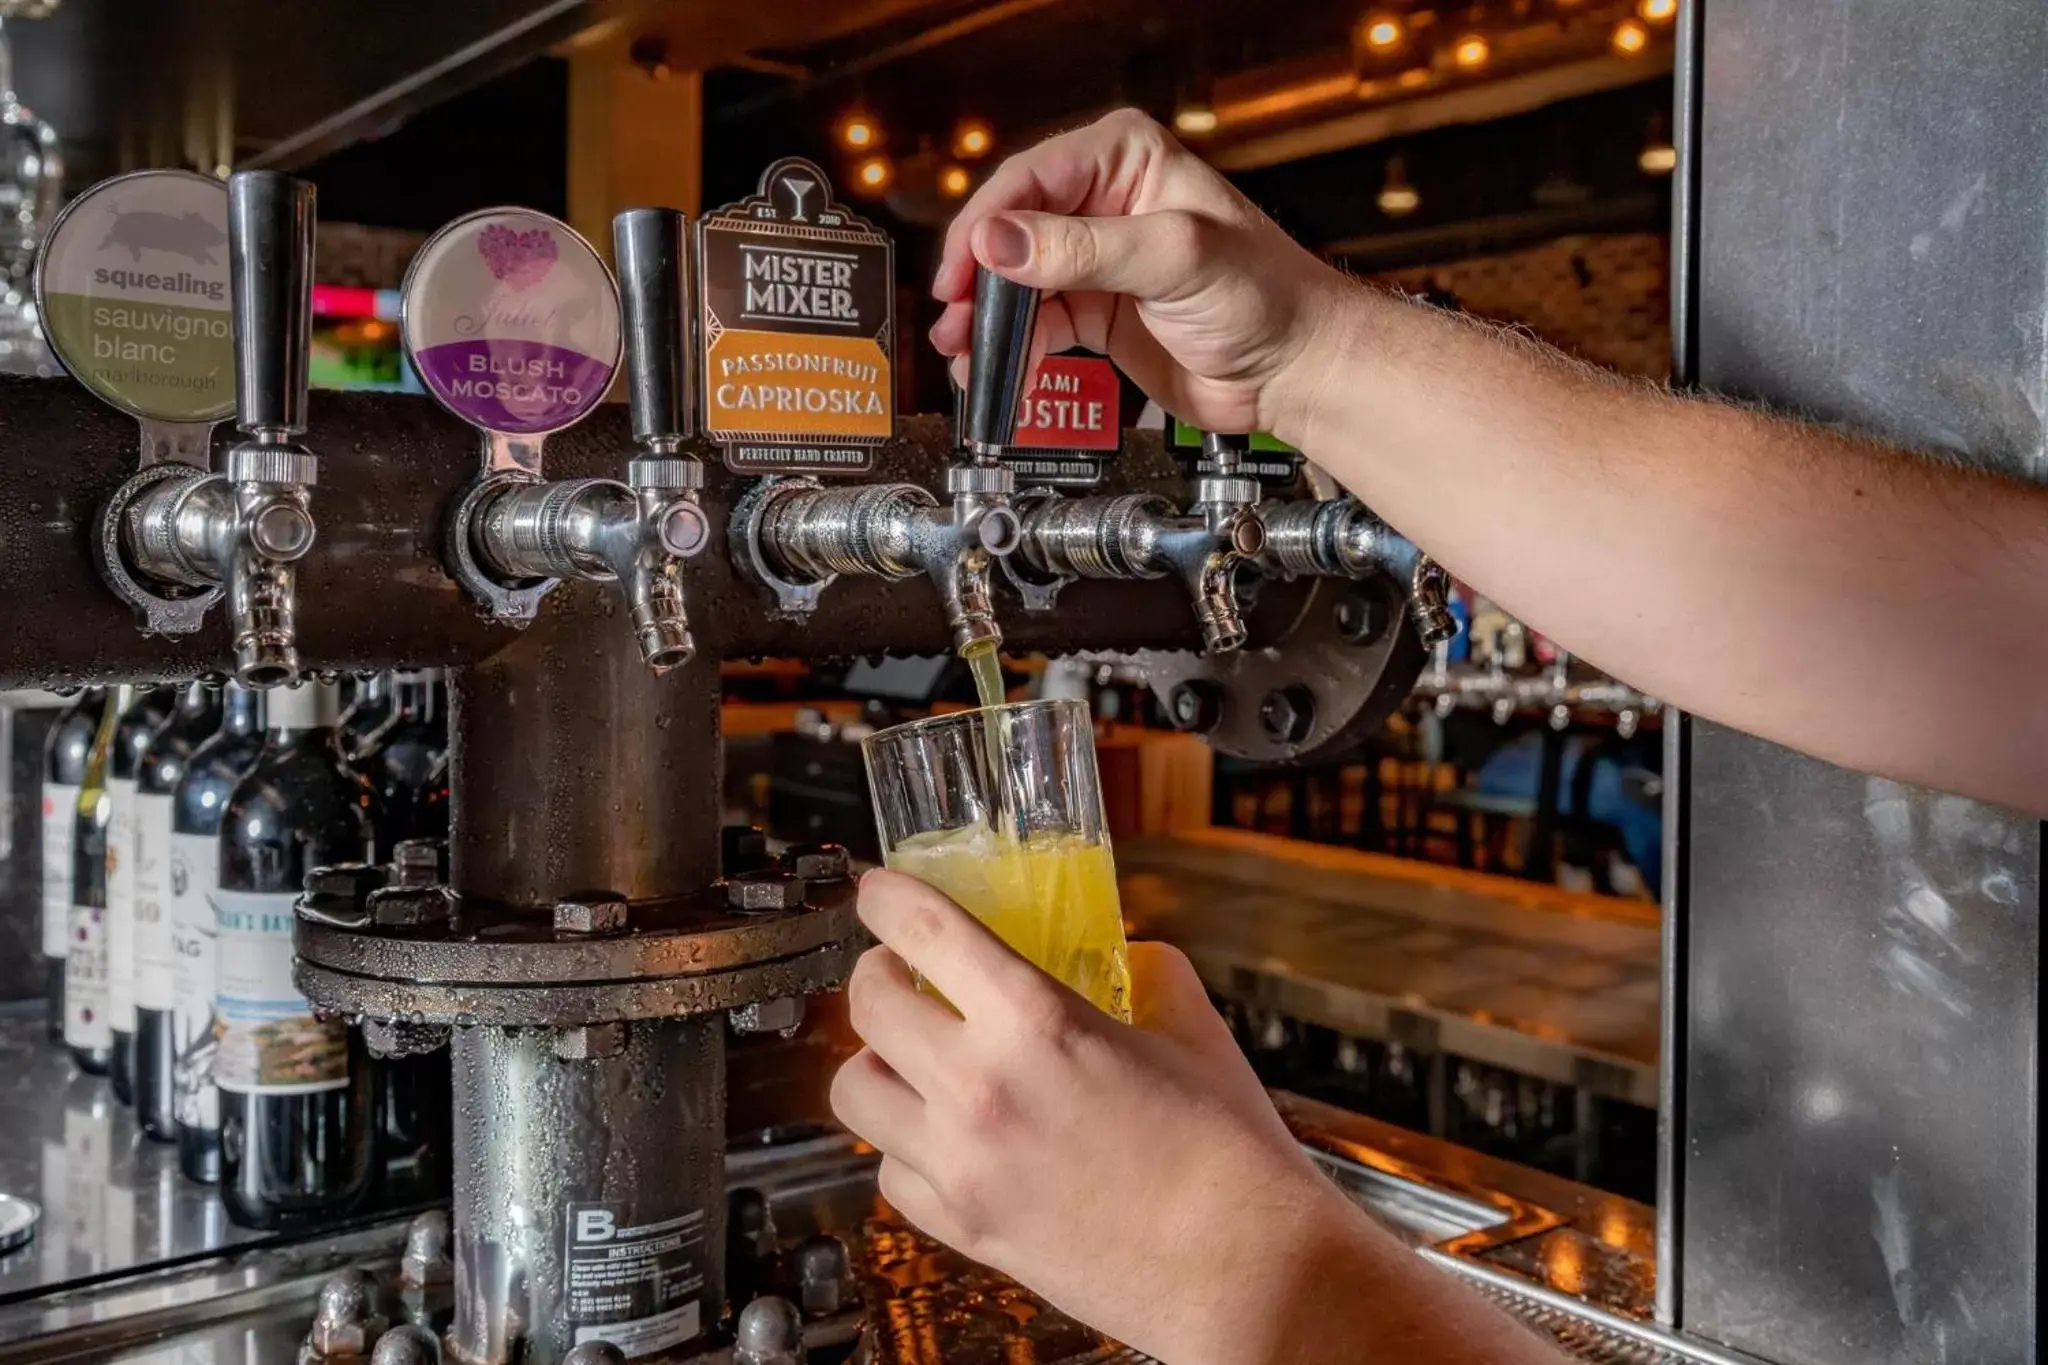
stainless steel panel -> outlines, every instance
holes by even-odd
[[[1838,770],[1716,726],[1696,723],[1690,753],[1685,949],[1679,1318],[1685,1329],[1795,1365],[1920,1361],[2018,1362],[2036,1359],[2040,826],[2031,818]],[[1705,0],[1698,259],[1699,378],[1705,384],[2036,478],[2048,473],[2042,442],[2047,399],[2048,160],[2040,134],[2048,108],[2048,13],[2037,0]],[[1937,715],[1898,717],[1899,725],[1941,723]]]

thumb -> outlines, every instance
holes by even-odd
[[[1129,944],[1129,961],[1132,979],[1133,1024],[1138,1028],[1164,1035],[1204,1052],[1219,1048],[1235,1056],[1237,1048],[1226,1024],[1209,1001],[1205,987],[1191,962],[1179,949],[1163,943],[1140,940]]]
[[[1124,216],[1082,217],[1017,210],[989,216],[975,227],[970,244],[978,261],[1008,278],[1039,289],[1097,291],[1128,295],[1143,301],[1166,301],[1195,291],[1219,260],[1213,225],[1196,214],[1176,210]]]

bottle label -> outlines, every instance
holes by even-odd
[[[65,960],[65,1043],[79,1049],[102,1049],[112,1046],[108,1004],[107,955],[104,907],[73,905],[70,912],[68,950]]]
[[[630,1358],[665,1351],[698,1336],[702,1328],[700,1299],[705,1285],[705,1213],[695,1209],[674,1218],[632,1226],[625,1205],[613,1202],[570,1202],[566,1208],[564,1317],[575,1326],[574,1343],[603,1340],[618,1346]]]
[[[63,959],[68,951],[76,810],[81,791],[77,786],[44,783],[41,800],[42,864],[42,952],[46,958]]]
[[[106,896],[105,929],[107,961],[107,1001],[110,1027],[117,1032],[132,1033],[135,1027],[135,860],[134,856],[136,788],[134,779],[108,778],[109,817],[106,851]]]
[[[218,1027],[214,1003],[217,965],[217,922],[212,900],[218,877],[218,840],[216,835],[176,833],[169,836],[170,940],[172,966],[174,1065],[174,1116],[179,1125],[207,1132],[219,1128],[218,1094],[212,1081],[213,1063],[218,1044]]]
[[[216,889],[212,895],[218,922],[217,1008],[219,1039],[213,1078],[219,1089],[245,1094],[294,1094],[341,1088],[348,1083],[348,1028],[342,1021],[319,1022],[292,981],[292,928],[296,896],[289,893],[253,893]]]
[[[166,1011],[174,1007],[172,916],[169,874],[174,800],[166,794],[140,793],[136,796],[132,848],[135,988],[134,1003],[143,1010]]]

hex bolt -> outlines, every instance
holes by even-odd
[[[435,1209],[425,1212],[415,1217],[409,1226],[401,1263],[401,1280],[406,1287],[419,1288],[450,1283],[454,1277],[450,1249],[450,1225],[447,1211]]]
[[[839,1313],[853,1297],[855,1288],[847,1246],[838,1237],[819,1233],[805,1240],[796,1253],[796,1270],[803,1314],[807,1317],[827,1317]]]
[[[752,1300],[740,1313],[735,1333],[734,1365],[804,1365],[806,1354],[802,1332],[802,1315],[788,1300],[765,1294]]]
[[[732,1010],[729,1017],[735,1031],[744,1034],[778,1033],[788,1036],[801,1026],[806,1011],[802,997],[786,997],[770,1001],[750,1003]]]
[[[1365,648],[1377,643],[1384,637],[1392,619],[1392,613],[1385,600],[1362,588],[1348,592],[1335,603],[1332,613],[1333,624],[1338,635],[1345,643]]]
[[[306,897],[328,902],[343,903],[357,909],[362,909],[370,893],[384,886],[387,880],[385,869],[371,864],[352,862],[319,866],[307,872],[303,884]]]
[[[617,1056],[626,1044],[627,1026],[623,1020],[605,1023],[578,1025],[557,1030],[553,1036],[553,1051],[558,1060],[569,1061],[595,1060]]]
[[[382,887],[369,893],[367,905],[371,920],[377,925],[387,927],[416,927],[448,923],[454,918],[456,898],[451,889],[438,885],[399,885]]]
[[[556,932],[583,934],[617,933],[624,930],[627,922],[627,904],[623,896],[609,892],[599,892],[558,903],[554,908],[553,922]]]
[[[846,880],[850,873],[851,861],[850,854],[844,846],[832,843],[814,843],[794,846],[784,854],[783,863],[795,877],[808,883]]]
[[[401,841],[394,846],[391,866],[393,885],[405,887],[417,887],[435,885],[440,881],[440,867],[445,844],[437,840],[413,839]]]
[[[380,1336],[370,1358],[372,1365],[439,1365],[440,1353],[438,1342],[430,1330],[415,1323],[405,1323],[392,1328]]]
[[[1260,705],[1260,724],[1268,740],[1287,745],[1298,745],[1306,740],[1315,724],[1315,701],[1313,693],[1304,685],[1292,684],[1267,693]]]
[[[371,1284],[367,1275],[359,1269],[347,1268],[334,1273],[320,1287],[316,1314],[305,1343],[315,1358],[359,1356],[368,1351],[369,1339],[368,1324]]]
[[[1169,718],[1175,729],[1185,733],[1206,734],[1213,730],[1220,721],[1223,699],[1222,689],[1215,683],[1205,680],[1191,680],[1177,685],[1170,694],[1168,702]]]
[[[727,883],[727,897],[730,907],[742,913],[765,913],[796,910],[801,907],[808,892],[807,884],[800,878],[769,873],[756,873],[730,879]]]

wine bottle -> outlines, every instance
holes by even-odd
[[[338,694],[334,684],[306,683],[269,693],[266,740],[255,764],[232,792],[220,827],[216,999],[220,1030],[214,1068],[221,1118],[221,1198],[228,1217],[239,1225],[269,1229],[301,1227],[347,1212],[366,1194],[371,1179],[373,1099],[369,1063],[359,1033],[338,1020],[318,1021],[292,980],[294,907],[308,871],[321,865],[363,861],[371,854],[368,783],[344,763],[340,746]]]
[[[192,1180],[210,1185],[220,1177],[220,1102],[211,1077],[218,1036],[214,1005],[218,929],[212,899],[218,880],[220,823],[233,789],[254,764],[266,740],[263,695],[231,682],[224,688],[222,721],[218,732],[194,751],[173,791],[169,873],[171,900],[173,1082],[173,1104],[181,1170]]]
[[[111,1062],[112,1039],[109,1014],[105,921],[107,874],[106,854],[110,804],[106,789],[115,732],[121,714],[132,704],[136,688],[123,684],[102,712],[79,786],[72,844],[72,878],[64,986],[65,1042],[77,1067],[93,1075],[105,1074]]]
[[[165,1142],[176,1140],[173,1070],[175,1065],[173,1022],[175,991],[171,844],[174,836],[174,794],[195,751],[221,729],[222,703],[218,687],[194,682],[183,690],[171,718],[156,731],[140,760],[137,773],[132,847],[135,969],[134,1090],[138,1124],[147,1136]]]
[[[115,1098],[125,1105],[133,1102],[135,1008],[134,856],[136,777],[142,754],[158,727],[168,718],[178,695],[173,687],[138,689],[134,701],[117,720],[107,778],[108,799],[106,936],[108,1011],[112,1042],[110,1077]]]
[[[42,887],[41,859],[42,829],[41,798],[50,732],[76,699],[41,690],[0,689],[0,927],[12,948],[16,933],[40,924]],[[40,955],[10,951],[0,958],[0,988],[10,999],[42,995]],[[27,979],[30,973],[37,977],[32,987]]]
[[[438,669],[396,671],[388,677],[389,717],[356,754],[354,765],[370,781],[376,862],[388,863],[395,857],[398,844],[410,840],[445,841],[449,832],[448,743],[444,673]],[[446,1197],[452,1172],[452,1077],[449,1051],[371,1059],[378,1118],[376,1142],[377,1200],[385,1208],[416,1204]]]
[[[47,740],[41,803],[42,859],[42,952],[44,957],[48,1031],[53,1042],[63,1042],[65,1027],[64,986],[70,927],[74,846],[79,795],[90,755],[108,699],[103,689],[87,689],[58,719]]]
[[[383,730],[391,721],[394,711],[392,674],[380,672],[363,676],[357,680],[352,699],[341,717],[340,728],[344,755],[352,758],[371,750]]]
[[[388,864],[401,840],[448,837],[446,789],[448,737],[443,672],[438,669],[399,671],[389,675],[390,716],[354,753],[353,765],[370,782],[375,861]]]

